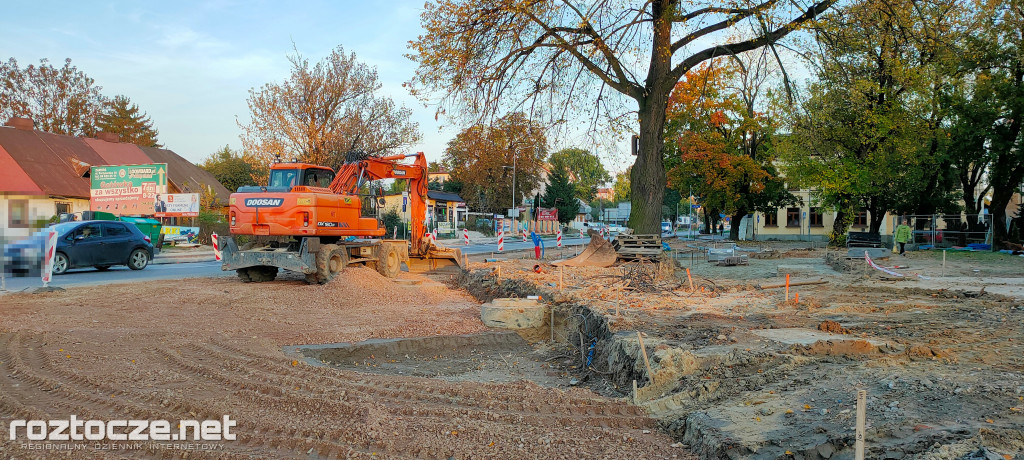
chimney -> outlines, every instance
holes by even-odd
[[[119,134],[115,133],[103,132],[99,132],[95,135],[97,139],[113,143],[119,143]]]
[[[5,126],[13,127],[13,128],[21,130],[30,131],[34,130],[34,123],[31,118],[23,117],[11,117],[5,124]]]

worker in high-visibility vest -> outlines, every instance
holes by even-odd
[[[907,225],[904,219],[895,231],[895,240],[899,247],[899,255],[906,257],[905,252],[905,246],[912,238],[912,229]]]

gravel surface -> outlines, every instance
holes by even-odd
[[[101,420],[132,418],[169,420],[222,418],[226,414],[238,421],[236,441],[223,441],[213,449],[173,450],[145,441],[135,453],[97,449],[90,442],[75,457],[149,456],[203,458],[261,457],[494,458],[656,458],[689,457],[637,407],[600,397],[585,389],[554,390],[523,381],[501,384],[444,381],[426,378],[380,375],[312,366],[290,359],[280,350],[283,345],[362,341],[371,338],[410,337],[477,333],[487,329],[479,321],[479,306],[469,296],[423,277],[394,283],[369,269],[351,268],[328,285],[310,286],[296,280],[247,285],[236,279],[189,279],[181,281],[82,288],[42,294],[16,294],[3,297],[0,304],[0,415],[5,431],[11,419],[87,418]],[[28,450],[24,439],[12,441],[0,437],[0,452],[6,457],[49,457],[53,452]]]

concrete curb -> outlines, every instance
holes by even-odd
[[[202,253],[170,254],[162,253],[157,253],[150,263],[153,264],[169,264],[184,263],[207,262],[215,261],[215,255],[211,252],[204,252]]]

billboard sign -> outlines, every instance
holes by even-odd
[[[558,217],[557,208],[538,208],[537,215],[537,220],[544,221],[557,221]]]
[[[200,208],[199,201],[199,194],[195,193],[189,193],[187,194],[168,194],[160,196],[159,201],[154,200],[154,208],[159,210],[153,213],[155,217],[198,217]]]
[[[164,200],[167,193],[167,163],[109,166],[92,166],[90,173],[90,210],[107,212],[119,215],[152,215],[160,211],[160,201]]]

